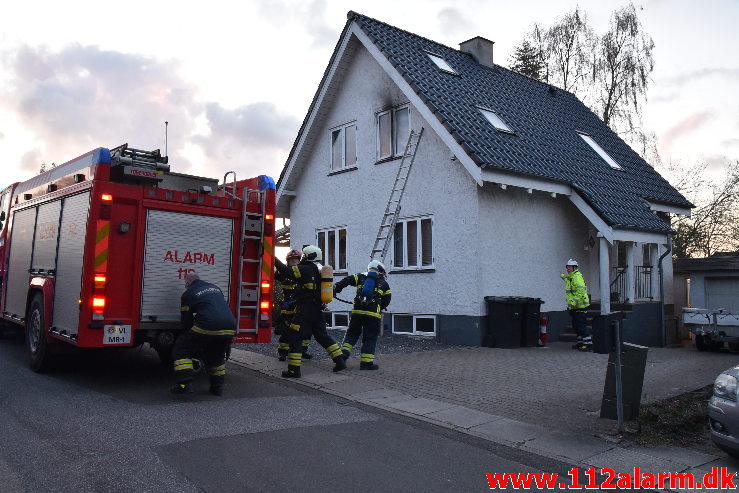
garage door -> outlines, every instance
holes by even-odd
[[[739,311],[739,277],[728,277],[724,278],[706,278],[705,283],[707,306],[706,308],[713,309],[723,308],[732,311]]]

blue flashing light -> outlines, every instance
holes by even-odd
[[[259,175],[259,186],[260,190],[275,190],[276,188],[275,183],[273,178],[267,175]]]
[[[101,163],[110,164],[111,158],[110,150],[106,148],[98,148],[93,151],[92,157],[93,159],[93,163]]]

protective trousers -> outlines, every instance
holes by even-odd
[[[569,310],[570,314],[572,318],[572,324],[573,328],[578,336],[584,339],[590,335],[587,328],[587,314],[585,310]]]
[[[376,344],[379,336],[381,319],[375,317],[357,314],[352,314],[342,348],[347,359],[360,336],[362,336],[361,359],[361,363],[373,363],[375,359]]]
[[[186,383],[191,381],[194,377],[195,372],[193,363],[193,359],[202,359],[209,374],[211,387],[221,387],[225,378],[225,366],[226,354],[230,347],[233,337],[229,335],[208,335],[188,330],[177,339],[173,348],[172,354],[174,361],[174,369],[178,383]]]
[[[311,336],[327,351],[332,359],[341,355],[341,350],[338,344],[328,335],[320,306],[306,305],[299,309],[292,322],[289,340],[289,346],[288,363],[289,367],[300,367],[302,358],[303,348],[303,340],[309,340]]]

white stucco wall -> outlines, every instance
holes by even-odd
[[[376,164],[376,113],[409,102],[365,49],[359,48],[348,69],[317,135],[322,139],[306,159],[306,165],[290,207],[292,247],[299,248],[306,244],[316,242],[316,229],[329,227],[346,227],[348,273],[365,271],[373,243],[400,163],[400,159]],[[415,108],[411,107],[411,128],[417,130],[423,126],[425,130],[402,202],[401,218],[425,215],[433,216],[434,271],[426,273],[389,274],[393,300],[389,310],[394,313],[437,314],[479,314],[477,295],[470,296],[481,279],[477,253],[478,219],[476,193],[477,186],[466,171],[451,155],[448,149],[421,118]],[[330,129],[353,120],[357,123],[358,169],[330,175]],[[348,305],[333,301],[329,308],[333,310],[347,310]],[[385,264],[390,268],[392,260],[390,253]],[[344,292],[342,297],[351,298],[353,293]]]
[[[542,311],[555,311],[567,309],[564,299],[564,284],[559,275],[564,272],[567,260],[571,258],[577,260],[593,299],[597,298],[598,274],[598,248],[584,250],[592,227],[565,196],[553,198],[548,194],[534,191],[531,195],[521,188],[509,187],[505,190],[492,183],[486,183],[479,195],[481,224],[481,238],[480,243],[483,278],[479,295],[476,300],[481,314],[485,314],[484,296],[514,296],[540,298],[544,301]]]

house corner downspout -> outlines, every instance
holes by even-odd
[[[668,235],[667,249],[660,257],[658,261],[659,280],[660,288],[660,314],[662,347],[666,347],[667,341],[665,318],[664,307],[665,307],[664,298],[664,290],[663,267],[662,263],[664,258],[671,253],[672,247],[672,235]]]

